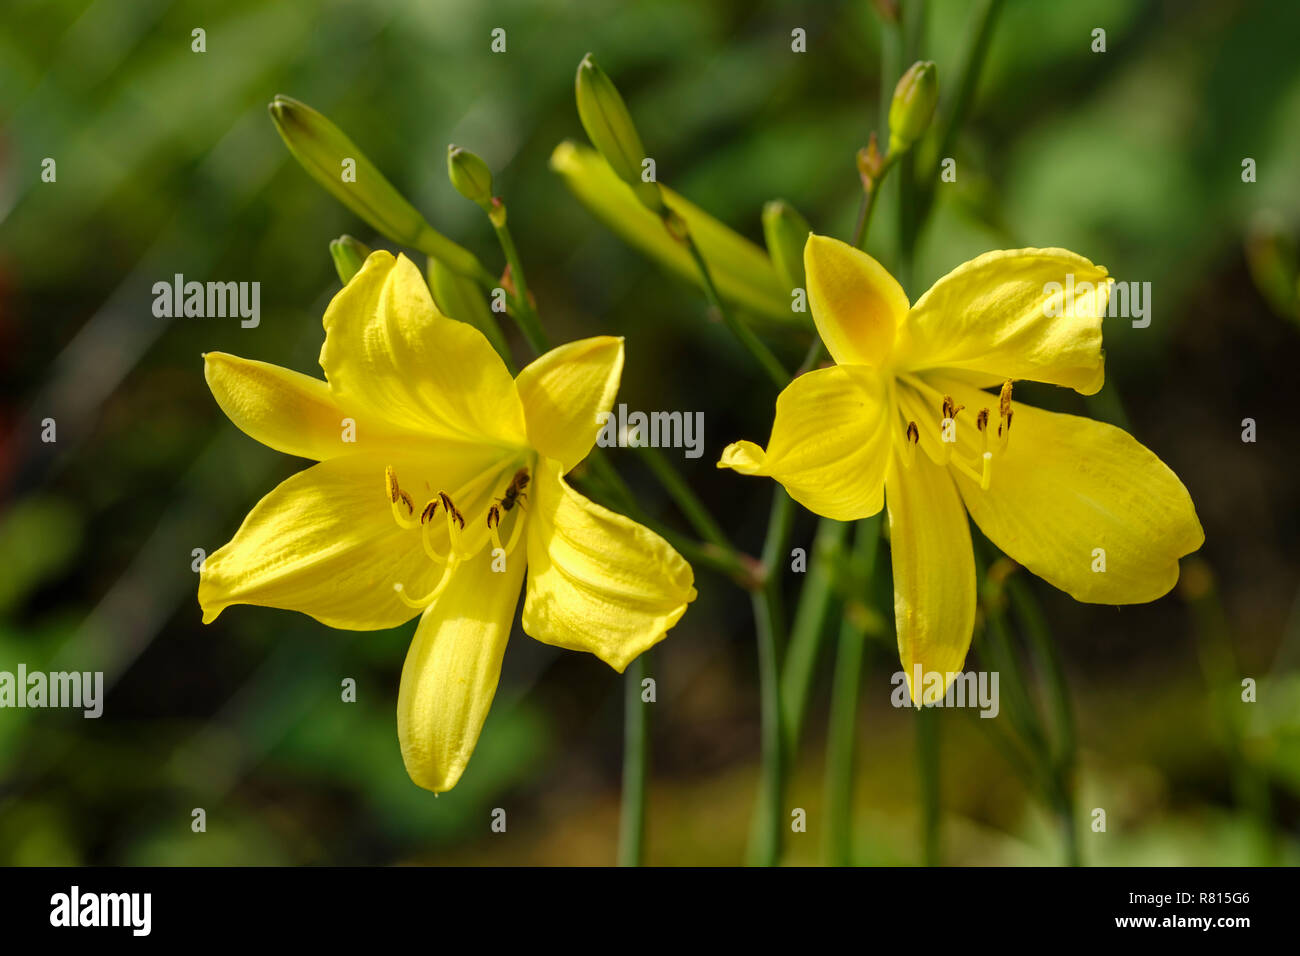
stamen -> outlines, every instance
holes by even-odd
[[[1011,405],[1013,381],[1009,379],[1004,382],[1001,390],[999,404],[1001,421],[998,428],[999,444],[999,452],[1004,451],[1008,443],[1013,414],[1013,410]]]
[[[448,562],[438,583],[428,595],[418,599],[414,599],[407,597],[403,583],[398,582],[394,583],[393,588],[399,599],[410,608],[422,611],[435,601],[447,587],[452,577],[452,573],[459,562],[454,559]]]
[[[421,515],[421,537],[422,545],[427,556],[435,562],[441,564],[447,562],[449,555],[440,554],[432,545],[433,520],[436,515],[439,502],[436,498],[427,503]]]
[[[909,421],[907,426],[902,460],[906,468],[911,468],[915,460],[916,454],[916,447],[919,443],[919,429],[914,421]]]
[[[390,502],[390,509],[394,519],[398,526],[404,529],[411,529],[417,526],[413,519],[415,512],[413,501],[407,493],[400,488],[394,470],[391,466],[386,466],[385,472],[386,486]]]

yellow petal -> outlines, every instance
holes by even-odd
[[[268,363],[246,359],[220,352],[209,352],[204,355],[206,380],[219,406],[233,423],[252,438],[278,451],[316,461],[356,452],[369,446],[416,437],[398,432],[381,421],[367,421],[361,426],[338,406],[326,382]]]
[[[891,425],[900,425],[887,410],[886,384],[875,372],[860,366],[834,366],[800,375],[778,396],[772,432],[767,451],[752,442],[737,442],[726,448],[717,466],[731,468],[743,474],[769,476],[780,482],[797,502],[817,514],[844,522],[876,514],[883,504],[883,483],[891,445]]]
[[[524,407],[529,444],[544,456],[558,460],[566,472],[585,458],[594,444],[601,429],[596,416],[609,411],[618,389],[624,361],[623,338],[600,336],[569,343],[553,349],[536,359],[520,372],[516,384]]]
[[[301,611],[332,627],[363,630],[393,627],[411,618],[415,613],[395,596],[393,585],[400,582],[412,595],[430,592],[438,569],[424,553],[418,529],[401,529],[394,520],[385,480],[385,466],[392,466],[403,489],[409,489],[417,517],[424,503],[440,489],[456,489],[489,470],[497,453],[475,445],[425,448],[418,458],[358,454],[328,459],[290,477],[262,499],[247,516],[232,540],[205,559],[198,592],[205,623],[210,623],[230,604],[247,604]],[[465,511],[469,501],[456,503]]]
[[[1121,429],[1086,418],[1048,412],[1013,401],[1013,422],[1006,451],[995,455],[989,491],[981,492],[978,483],[958,473],[957,483],[969,512],[981,529],[1004,553],[1080,602],[1112,604],[1144,603],[1166,594],[1178,580],[1179,558],[1200,548],[1205,537],[1188,492],[1175,474],[1154,454]],[[949,389],[958,402],[996,398],[953,383],[934,382]]]
[[[888,360],[893,348],[896,326],[903,321],[908,309],[907,295],[897,281],[871,256],[841,241],[812,234],[805,245],[804,256],[809,306],[821,338],[837,364],[881,366]]]
[[[546,459],[540,466],[527,532],[529,573],[522,621],[525,632],[543,643],[592,653],[620,672],[641,653],[662,639],[696,596],[691,566],[662,538],[650,530],[579,495],[564,482],[558,462]]]
[[[474,440],[521,447],[526,443],[523,413],[512,377],[483,334],[469,325],[438,314],[421,271],[408,258],[377,250],[368,257],[360,272],[333,298],[324,316],[326,338],[319,360],[339,404],[400,427],[458,440]]]
[[[417,785],[436,793],[450,790],[459,779],[472,754],[498,685],[502,660],[522,584],[525,562],[517,557],[507,561],[503,571],[493,571],[491,553],[486,550],[455,569],[445,592],[423,613],[404,664],[398,695],[397,719],[400,748],[408,774]]]
[[[975,567],[968,523],[958,492],[945,469],[930,462],[925,455],[916,455],[911,467],[904,467],[894,455],[886,486],[895,600],[895,621],[901,663],[910,686],[914,703],[935,701],[947,689],[948,675],[961,672],[972,639],[976,601]],[[915,669],[919,665],[923,676],[921,686],[916,686]],[[932,690],[929,674],[943,675]]]
[[[937,281],[916,303],[899,330],[895,360],[901,370],[952,368],[989,375],[997,379],[1026,379],[1070,387],[1084,394],[1095,394],[1104,382],[1101,324],[1111,285],[1106,269],[1064,249],[1023,249],[989,252],[963,264]]]

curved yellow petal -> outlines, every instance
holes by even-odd
[[[902,371],[951,368],[990,375],[998,379],[1026,379],[1069,387],[1088,395],[1099,390],[1104,380],[1101,325],[1112,283],[1105,269],[1066,249],[1030,249],[992,251],[965,263],[940,279],[918,300],[899,329],[895,361]]]
[[[778,396],[771,438],[766,451],[752,442],[736,442],[725,449],[717,467],[731,468],[743,474],[769,476],[781,483],[793,498],[810,511],[835,520],[850,521],[873,515],[882,508],[884,476],[892,443],[893,414],[889,411],[886,382],[870,369],[859,366],[834,366],[800,375]]]
[[[883,366],[889,359],[893,348],[896,328],[908,312],[908,299],[900,284],[871,256],[839,240],[813,234],[809,236],[804,251],[804,258],[809,306],[819,333],[831,356],[840,365]]]
[[[526,444],[523,412],[512,377],[483,334],[469,325],[438,314],[421,271],[406,257],[378,251],[371,254],[355,277],[333,298],[324,315],[326,338],[319,359],[338,404],[400,428],[454,439],[520,447]]]
[[[449,790],[457,783],[473,752],[497,688],[502,660],[522,585],[525,563],[520,559],[508,560],[501,571],[494,571],[491,553],[487,549],[455,569],[445,591],[423,614],[405,660],[398,693],[397,718],[399,742],[404,763],[413,783],[437,793]]]
[[[597,415],[609,411],[617,393],[624,361],[623,338],[600,336],[569,343],[550,350],[525,367],[515,381],[524,408],[529,444],[542,455],[558,460],[566,472],[583,460],[591,450],[601,429]]]
[[[661,640],[696,597],[691,566],[660,536],[633,521],[589,501],[565,484],[558,462],[546,460],[540,465],[527,533],[529,571],[522,622],[525,632],[541,642],[569,649],[591,652],[619,672],[644,651]]]
[[[314,460],[323,460],[386,442],[396,442],[418,437],[396,431],[381,421],[366,421],[363,426],[338,406],[326,382],[285,368],[220,352],[209,352],[204,355],[206,381],[220,408],[238,428],[264,445],[287,454]]]
[[[959,473],[956,480],[968,510],[983,532],[1011,558],[1077,600],[1088,603],[1125,604],[1152,601],[1168,592],[1178,580],[1180,557],[1199,549],[1205,538],[1188,491],[1162,460],[1121,429],[1090,419],[1040,410],[1020,403],[1013,403],[1013,423],[1006,449],[994,456],[989,490],[981,491],[978,483]],[[957,402],[971,400],[957,383],[947,383]]]
[[[439,569],[424,553],[418,528],[402,529],[395,521],[385,479],[386,468],[392,466],[402,488],[412,497],[415,515],[438,490],[459,488],[490,469],[495,460],[479,446],[448,445],[400,457],[364,453],[327,459],[286,479],[254,506],[231,541],[206,558],[202,568],[198,592],[204,623],[211,623],[228,605],[245,604],[301,611],[332,627],[363,630],[393,627],[410,619],[416,613],[398,599],[392,586],[400,581],[411,594],[429,593]],[[464,511],[469,502],[458,502]]]
[[[895,620],[900,658],[915,703],[931,703],[940,698],[949,684],[948,675],[961,672],[972,639],[976,602],[975,567],[967,517],[960,498],[947,471],[918,454],[909,467],[903,466],[895,455],[886,483],[886,491],[895,599]],[[923,679],[918,687],[915,678],[918,665]],[[936,682],[932,674],[942,675]]]

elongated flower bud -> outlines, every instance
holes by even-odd
[[[336,270],[342,283],[346,285],[361,268],[365,260],[373,252],[370,248],[350,235],[345,234],[329,242],[329,248]]]
[[[777,273],[789,289],[805,287],[805,275],[803,261],[803,250],[812,228],[795,208],[783,200],[775,200],[767,203],[764,207],[762,220],[767,249]]]
[[[904,74],[897,84],[889,112],[890,141],[889,150],[891,154],[907,150],[924,133],[930,122],[937,102],[938,92],[936,67],[932,61],[917,61]]]
[[[665,207],[656,182],[643,181],[644,147],[623,99],[612,81],[588,53],[579,64],[575,83],[576,101],[580,120],[592,143],[609,164],[619,178],[631,186],[641,202],[658,213]]]
[[[415,248],[442,261],[455,271],[490,282],[492,278],[472,254],[436,231],[410,203],[401,195],[346,134],[323,115],[305,104],[285,96],[277,96],[269,105],[270,114],[284,142],[304,169],[344,205],[379,232],[395,242]]]
[[[486,163],[476,154],[457,146],[448,145],[448,172],[451,183],[461,195],[486,209],[490,206],[492,198],[492,174]]]

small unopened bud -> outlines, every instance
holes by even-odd
[[[891,153],[906,151],[924,133],[930,122],[937,102],[938,92],[936,67],[932,61],[917,61],[904,74],[896,86],[889,113],[890,140],[889,149]]]
[[[803,262],[803,253],[811,228],[808,223],[795,208],[783,200],[774,200],[765,204],[762,217],[766,246],[778,274],[788,289],[805,287],[805,274]]]
[[[276,96],[269,105],[270,115],[279,133],[292,154],[310,175],[344,205],[379,232],[396,243],[413,247],[444,262],[447,266],[462,274],[490,281],[490,277],[474,255],[436,231],[381,173],[349,137],[326,117],[305,104],[285,96]]]
[[[576,101],[580,120],[593,145],[602,155],[619,178],[631,186],[641,202],[655,212],[662,212],[664,205],[657,183],[643,181],[642,172],[646,152],[623,98],[612,81],[595,62],[591,54],[587,54],[579,64],[575,84]]]
[[[476,154],[455,145],[449,145],[447,157],[449,178],[452,184],[461,195],[487,209],[492,199],[492,175],[486,163]]]
[[[857,167],[864,191],[869,192],[873,189],[882,176],[885,168],[885,159],[879,152],[876,133],[872,131],[868,145],[857,152]]]
[[[360,269],[372,250],[367,246],[350,235],[345,234],[329,242],[329,247],[331,256],[340,279],[345,286]]]

